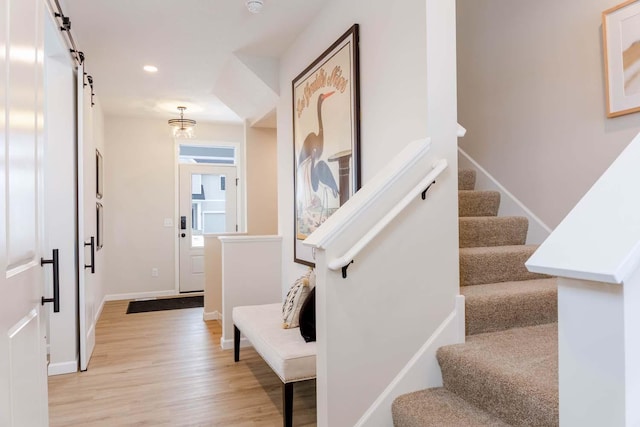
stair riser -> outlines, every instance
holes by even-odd
[[[531,256],[532,252],[527,251],[496,253],[466,253],[464,248],[460,250],[460,286],[464,286],[503,282],[529,280],[545,278],[550,277],[543,275],[529,272],[524,265],[525,261]]]
[[[459,170],[458,175],[458,190],[474,190],[475,186],[476,178],[476,171],[467,169],[465,170]]]
[[[523,217],[467,217],[459,219],[459,244],[460,248],[474,247],[487,247],[517,245],[521,245],[525,244],[528,228],[528,220]]]
[[[493,216],[497,216],[500,203],[500,193],[493,191],[475,191],[459,190],[459,217],[472,217]]]
[[[465,302],[466,334],[470,335],[505,330],[511,328],[522,327],[557,322],[557,291],[553,289],[533,294],[514,296],[500,296],[488,299],[479,299],[467,298]]]

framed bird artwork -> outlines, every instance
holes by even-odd
[[[360,187],[359,56],[358,52],[359,26],[355,24],[301,73],[292,82],[293,103],[294,205],[294,261],[314,267],[311,249],[302,245],[303,241],[354,194]]]

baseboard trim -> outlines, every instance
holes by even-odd
[[[367,410],[354,427],[392,425],[391,406],[395,398],[403,394],[418,390],[442,385],[442,375],[436,357],[436,350],[442,346],[460,342],[460,324],[464,329],[464,311],[459,311],[460,305],[464,306],[464,297],[457,296],[455,304],[455,308],[444,320],[424,344]],[[459,319],[462,314],[463,320]]]
[[[221,337],[220,342],[221,348],[224,350],[229,350],[234,348],[234,343],[233,339],[225,339]],[[248,347],[252,347],[252,345],[249,340],[243,337],[240,341],[240,347],[243,348]]]
[[[104,301],[111,301],[128,300],[139,299],[152,298],[174,296],[181,295],[174,290],[168,290],[166,291],[140,292],[136,293],[110,294],[105,296]]]
[[[78,361],[76,358],[75,360],[66,362],[56,363],[49,363],[48,368],[48,376],[53,376],[74,373],[78,371]]]
[[[217,311],[209,312],[203,312],[203,320],[205,321],[216,320],[220,320],[222,317],[220,313],[216,310]]]
[[[98,309],[96,312],[95,319],[94,318],[96,324],[97,323],[103,311],[106,301],[106,295],[102,300]]]

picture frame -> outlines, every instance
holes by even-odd
[[[103,206],[101,202],[96,202],[96,250],[101,250],[103,246],[104,230],[104,219]]]
[[[602,12],[602,24],[606,90],[607,116],[611,118],[640,111],[640,0],[630,0]]]
[[[360,188],[361,176],[360,168],[359,25],[355,24],[292,81],[294,192],[294,262],[314,267],[312,250],[301,243],[353,195]]]
[[[102,199],[103,195],[103,158],[99,150],[96,148],[96,199]]]

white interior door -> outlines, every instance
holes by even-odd
[[[46,179],[44,181],[44,246],[46,254],[50,254],[53,249],[59,249],[59,312],[55,313],[50,304],[44,312],[49,314],[49,327],[48,338],[49,358],[48,375],[64,374],[78,371],[78,350],[76,244],[77,223],[76,190],[76,127],[75,123],[76,107],[75,68],[68,49],[63,41],[59,27],[51,13],[46,13],[45,30],[45,109],[44,113],[45,125],[44,171]],[[53,295],[53,284],[49,274],[45,279],[45,294]]]
[[[92,138],[91,88],[85,84],[84,67],[80,65],[77,72],[77,145],[78,217],[78,290],[80,345],[80,370],[86,371],[95,345],[95,326],[94,289],[92,285],[92,276],[95,272],[96,230],[96,159],[95,148]]]
[[[30,426],[48,426],[45,325],[41,300],[43,293],[44,271],[51,275],[51,265],[41,266],[41,257],[51,258],[51,254],[42,253],[42,162],[43,66],[42,62],[43,44],[42,28],[43,6],[40,0],[0,0],[0,74],[0,106],[2,113],[0,120],[0,375],[0,425],[9,427]]]
[[[180,292],[204,291],[204,234],[226,233],[237,231],[237,189],[236,170],[235,166],[217,166],[202,164],[179,164],[179,219],[180,261],[179,266]]]

